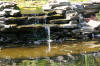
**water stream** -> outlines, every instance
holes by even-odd
[[[38,14],[35,14],[36,19],[35,17],[35,23],[33,24],[39,24]]]
[[[51,26],[47,25],[47,18],[46,20],[47,15],[45,15],[44,18],[44,23],[46,26],[45,25],[45,29],[47,32],[47,40],[48,48],[48,52],[52,51],[51,50],[51,45],[50,32],[50,27]]]
[[[48,38],[47,42],[48,46],[48,52],[52,51],[51,50],[51,44],[50,33],[50,27],[48,25],[47,29],[48,33]]]

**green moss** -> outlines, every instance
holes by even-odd
[[[48,2],[46,1],[42,1],[44,0],[40,1],[42,0],[38,1],[26,1],[18,2],[18,7],[20,7],[22,15],[23,14],[27,14],[38,13],[42,13],[42,6]]]

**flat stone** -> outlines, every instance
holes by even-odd
[[[54,20],[50,20],[50,24],[62,24],[69,23],[69,20],[63,19],[56,19]]]
[[[96,9],[88,9],[83,11],[85,12],[83,13],[84,15],[89,14],[98,13],[100,11]]]
[[[98,4],[92,4],[84,6],[84,9],[100,9],[100,5]]]

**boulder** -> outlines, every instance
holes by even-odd
[[[16,3],[12,2],[0,2],[0,16],[17,16],[15,15],[19,16],[17,15],[21,16],[19,15],[20,13],[21,15],[20,10],[16,5]]]

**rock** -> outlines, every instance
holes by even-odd
[[[2,31],[7,28],[8,28],[12,27],[10,25],[0,24],[0,31]]]
[[[88,5],[84,5],[84,9],[100,9],[100,4],[90,4]]]
[[[7,28],[10,28],[12,26],[8,25],[7,26],[6,19],[8,19],[4,17],[7,17],[16,16],[20,16],[21,15],[20,10],[16,5],[16,3],[12,2],[6,2],[0,1],[0,30],[2,31]]]
[[[62,8],[66,6],[70,6],[70,2],[67,0],[57,0],[55,1],[56,2],[52,1],[47,4],[43,6],[43,10],[45,11],[45,10],[58,9],[59,7],[61,8],[59,9],[64,9]],[[64,6],[62,7],[59,6]],[[57,6],[58,8],[56,8]]]
[[[5,16],[7,14],[3,11],[0,11],[0,17]]]
[[[69,23],[69,21],[65,19],[56,19],[54,20],[50,20],[50,24],[64,24]]]
[[[43,10],[45,10],[43,11],[50,10],[49,13],[46,12],[46,13],[40,16],[39,14],[31,14],[30,16],[28,15],[22,15],[25,17],[18,17],[17,18],[17,14],[19,16],[20,12],[20,9],[14,8],[17,7],[16,4],[5,2],[7,3],[2,2],[2,3],[0,2],[1,6],[0,4],[0,28],[1,32],[0,33],[8,33],[14,34],[19,37],[15,37],[20,40],[18,41],[22,40],[25,42],[23,42],[24,44],[27,40],[27,42],[30,43],[40,44],[40,42],[36,42],[43,37],[43,38],[47,38],[47,32],[46,28],[48,25],[51,29],[51,36],[54,36],[50,38],[52,39],[53,38],[62,42],[64,39],[65,41],[67,36],[67,38],[72,37],[77,37],[82,36],[79,34],[84,33],[84,34],[87,33],[92,33],[96,27],[92,26],[91,22],[87,23],[85,21],[83,15],[86,14],[94,13],[99,11],[100,9],[100,4],[93,3],[89,4],[91,3],[85,5],[77,4],[78,3],[71,4],[67,1],[69,0],[56,0],[55,2],[51,2],[46,4],[46,5],[43,6]],[[63,59],[63,57],[59,57],[61,56],[58,57],[59,61],[62,61]],[[93,24],[96,23],[98,22],[94,22]],[[51,10],[52,13],[50,13]],[[14,26],[11,26],[12,25]]]
[[[84,5],[83,3],[84,9],[83,15],[86,15],[89,14],[87,15],[92,14],[94,13],[94,14],[99,12],[100,10],[100,3],[85,3]]]
[[[48,0],[49,3],[60,3],[69,2],[69,0]]]
[[[66,12],[66,9],[69,9],[67,10],[72,9],[68,6],[60,6],[53,9],[55,10],[57,14],[62,14]]]
[[[18,15],[20,12],[20,10],[15,10],[13,9],[10,14],[10,15],[15,16],[13,15]]]
[[[57,60],[60,61],[64,60],[64,57],[63,56],[59,56],[58,55]]]
[[[100,0],[91,0],[91,2],[93,2],[100,3]]]
[[[90,20],[87,24],[93,28],[94,29],[99,26],[100,26],[100,21],[98,21]]]
[[[76,11],[70,10],[71,11],[66,11],[66,16],[65,16],[67,20],[76,19],[78,19],[78,13]]]
[[[20,17],[19,12],[21,15],[20,10],[16,5],[15,3],[11,2],[0,2],[1,6],[0,4],[0,8],[1,12],[0,10],[0,16],[13,16],[17,15],[18,16],[19,15]]]
[[[50,10],[52,9],[52,5],[51,7],[49,3],[48,3],[46,4],[41,8],[45,11]]]

